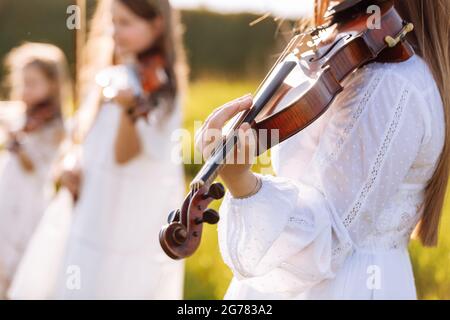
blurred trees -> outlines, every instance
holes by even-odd
[[[256,19],[258,15],[246,14],[225,15],[203,11],[183,11],[182,16],[185,32],[185,44],[191,71],[191,77],[196,78],[204,76],[223,76],[236,78],[261,77],[267,72],[267,67],[275,61],[276,55],[280,50],[280,35],[277,31],[278,24],[272,19],[267,19],[250,28],[249,23]],[[28,41],[49,42],[61,47],[67,56],[73,73],[75,68],[74,37],[74,32],[67,29],[66,24],[67,15],[66,11],[67,7],[75,2],[70,0],[41,0],[37,1],[21,0],[0,0],[0,61],[14,47]],[[95,6],[95,0],[88,0],[88,16],[91,16]],[[0,79],[4,78],[5,71],[0,67]],[[0,93],[0,97],[4,97],[5,87]]]
[[[5,55],[14,47],[28,41],[49,42],[62,48],[70,62],[73,71],[74,53],[74,41],[73,32],[67,29],[66,24],[66,20],[67,16],[66,11],[68,5],[73,3],[69,0],[41,0],[37,1],[23,0],[0,0],[0,60],[2,63],[0,78],[3,83],[4,77],[3,60]],[[0,98],[4,98],[5,88],[0,91]]]

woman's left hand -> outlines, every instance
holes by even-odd
[[[238,130],[239,142],[238,152],[231,152],[230,157],[223,168],[220,173],[220,176],[231,193],[235,197],[241,198],[253,193],[258,183],[256,175],[250,170],[253,163],[254,158],[252,154],[254,143],[249,139],[252,133],[250,124],[244,122]],[[226,123],[240,112],[250,109],[252,105],[252,96],[248,95],[230,102],[215,110],[207,119],[196,135],[196,149],[202,151],[204,158],[209,158],[212,151],[219,142],[212,138],[223,138],[214,136],[216,131],[220,132]],[[243,155],[243,159],[239,159],[239,154]]]

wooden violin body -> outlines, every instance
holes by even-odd
[[[265,131],[261,129],[277,128],[279,135],[276,140],[278,144],[305,128],[323,114],[334,99],[343,89],[341,84],[348,75],[365,64],[375,61],[382,61],[397,62],[409,59],[415,53],[407,42],[399,42],[397,47],[389,48],[386,42],[387,37],[398,37],[408,25],[400,17],[394,8],[385,1],[381,19],[382,29],[366,29],[367,15],[337,26],[334,38],[329,44],[323,45],[319,44],[316,50],[310,50],[300,55],[299,64],[307,79],[295,88],[285,84],[279,91],[275,100],[268,104],[257,117],[253,125],[257,133]],[[260,139],[258,154],[261,154],[272,146],[270,131],[268,131],[267,141]],[[295,43],[299,43],[302,36],[298,35],[299,39],[294,39]],[[390,36],[388,30],[396,30]]]
[[[7,147],[10,151],[15,152],[19,150],[21,146],[20,141],[24,135],[34,132],[42,128],[47,124],[51,122],[56,119],[61,119],[61,112],[60,107],[50,101],[46,101],[33,107],[26,112],[25,122],[20,130],[16,131],[9,131],[9,141],[6,142]]]
[[[255,130],[258,138],[257,154],[260,154],[304,129],[321,116],[328,108],[336,96],[343,90],[342,83],[348,75],[365,64],[377,60],[393,62],[406,60],[415,53],[404,39],[407,32],[411,31],[411,26],[402,20],[390,1],[381,1],[380,29],[371,29],[367,27],[368,14],[362,11],[357,18],[315,29],[306,34],[295,35],[258,90],[251,109],[237,116],[233,122],[231,133],[244,122],[250,123]],[[219,220],[218,214],[206,208],[212,200],[223,198],[224,190],[220,184],[213,182],[223,166],[227,154],[238,142],[237,136],[233,133],[228,136],[208,160],[191,183],[191,190],[180,209],[171,214],[167,225],[162,228],[159,239],[163,249],[172,259],[181,259],[192,255],[199,246],[202,233],[202,222],[215,223]]]
[[[208,209],[208,205],[214,200],[220,200],[224,195],[225,191],[223,187],[219,182],[210,187],[205,185],[195,192],[191,192],[186,198],[181,209],[174,211],[169,215],[168,224],[160,233],[160,239],[162,247],[168,256],[174,259],[178,259],[189,256],[199,247],[201,238],[203,223],[215,224],[220,220],[218,215],[213,209]],[[189,216],[186,212],[190,212]]]
[[[54,120],[54,119],[61,118],[61,112],[60,107],[51,102],[46,102],[33,108],[29,111],[27,113],[26,121],[22,130],[25,133],[29,133],[37,130],[41,128],[46,124]]]
[[[147,93],[151,93],[157,91],[162,87],[168,82],[167,75],[165,72],[165,63],[164,58],[160,55],[152,55],[148,57],[141,60],[140,63],[141,68],[138,70],[141,81],[142,86],[142,90]]]

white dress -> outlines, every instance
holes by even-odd
[[[34,171],[29,173],[24,170],[18,157],[14,154],[5,152],[2,156],[3,160],[0,170],[0,297],[5,297],[7,289],[13,277],[19,262],[34,231],[45,209],[50,191],[47,187],[49,182],[51,165],[57,154],[59,143],[63,129],[62,121],[55,121],[47,126],[35,132],[27,134],[22,142],[23,150],[34,164]]]
[[[220,248],[224,259],[235,275],[224,298],[231,299],[416,299],[416,294],[413,274],[407,249],[410,236],[422,213],[420,206],[424,199],[424,187],[433,174],[443,147],[445,126],[442,100],[431,73],[423,60],[417,56],[397,64],[373,63],[353,73],[345,82],[345,88],[321,119],[296,136],[274,148],[272,158],[277,177],[264,174],[262,187],[257,194],[246,199],[235,199],[228,192],[220,209],[222,219],[218,226]]]
[[[123,166],[115,162],[114,145],[122,108],[114,103],[105,103],[101,107],[94,124],[83,145],[81,160],[82,178],[81,193],[73,213],[73,221],[62,268],[57,282],[56,299],[181,299],[183,293],[184,263],[173,261],[164,254],[160,246],[158,236],[160,228],[166,223],[168,213],[179,206],[184,197],[185,183],[182,165],[172,162],[172,156],[177,152],[177,144],[171,140],[171,133],[181,125],[181,113],[179,105],[161,129],[154,123],[148,124],[140,119],[136,124],[143,151],[138,157]]]

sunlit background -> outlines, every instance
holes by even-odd
[[[190,84],[184,110],[184,126],[193,132],[194,120],[204,120],[213,109],[229,100],[249,92],[253,92],[289,37],[289,30],[297,18],[311,16],[313,9],[313,0],[172,0],[173,5],[182,10],[182,17],[185,28],[184,40],[190,66]],[[74,43],[74,33],[65,28],[66,8],[75,1],[59,0],[42,0],[38,1],[20,0],[0,0],[0,60],[12,48],[25,41],[51,42],[61,47],[68,56],[73,72],[75,66]],[[199,251],[187,261],[185,288],[185,299],[222,299],[232,275],[223,263],[217,245],[217,234],[215,226],[206,226],[203,242]],[[411,246],[412,259],[415,271],[419,297],[425,299],[450,299],[450,237],[449,204],[447,204],[444,220],[441,230],[441,243],[437,249],[424,249],[414,241]],[[249,23],[268,12],[285,19],[280,28],[280,21],[269,18],[250,28]],[[199,168],[199,165],[186,165],[186,184],[190,181]],[[90,15],[95,4],[95,0],[87,0]],[[7,88],[3,87],[0,93],[4,99]],[[0,71],[0,79],[4,75],[4,71]],[[271,169],[269,164],[263,169]],[[213,204],[217,209],[220,203]]]

